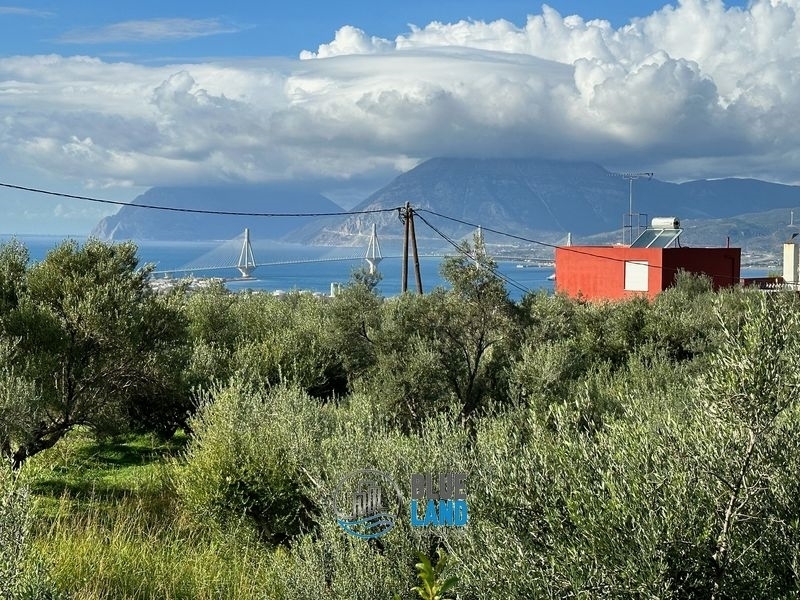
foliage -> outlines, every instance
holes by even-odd
[[[202,404],[194,420],[195,435],[186,452],[186,463],[178,468],[176,489],[193,523],[222,532],[248,529],[256,532],[261,540],[289,545],[283,568],[287,586],[300,597],[350,598],[355,597],[389,597],[392,590],[411,588],[409,557],[449,537],[448,532],[413,531],[404,517],[386,537],[371,544],[344,534],[330,510],[330,497],[342,476],[358,469],[374,468],[391,474],[399,482],[408,481],[415,465],[428,464],[432,470],[470,470],[463,459],[470,440],[459,423],[455,406],[440,416],[427,419],[419,435],[409,438],[398,431],[365,394],[351,394],[346,404],[321,406],[297,389],[273,388],[269,393],[259,392],[235,382],[226,388],[213,391],[214,400]]]
[[[375,342],[382,325],[381,305],[383,301],[369,284],[356,279],[353,283],[344,287],[332,301],[328,310],[336,353],[342,357],[342,364],[351,383],[363,376],[375,365],[377,360]]]
[[[496,265],[486,253],[481,236],[475,235],[472,248],[464,242],[460,255],[444,259],[441,269],[442,275],[452,285],[452,290],[445,294],[430,323],[437,349],[448,373],[448,381],[454,394],[462,403],[462,416],[467,418],[483,407],[485,398],[490,397],[491,383],[498,378],[514,346],[515,322],[513,308],[504,285],[496,274]],[[494,395],[494,400],[506,400],[505,389]]]
[[[320,299],[307,294],[293,293],[282,299],[263,294],[244,294],[236,296],[212,289],[195,295],[187,302],[190,327],[195,346],[188,376],[195,385],[208,389],[214,381],[224,383],[236,375],[255,385],[267,387],[283,384],[297,384],[315,397],[328,399],[347,392],[347,376],[337,349],[338,343],[331,333],[331,318]]]
[[[199,386],[206,387],[213,381],[223,381],[230,376],[232,368],[231,358],[241,331],[232,310],[233,304],[238,301],[237,297],[226,290],[223,286],[211,286],[191,295],[186,299],[184,310],[188,324],[187,330],[192,344],[192,354],[187,367],[187,381],[192,388]]]
[[[241,531],[220,535],[198,528],[189,528],[165,515],[154,521],[145,504],[127,497],[119,502],[118,510],[109,515],[94,507],[81,514],[74,514],[67,503],[62,504],[49,526],[36,542],[36,551],[48,567],[55,587],[67,597],[96,598],[174,598],[178,599],[263,598],[266,592],[280,592],[280,575],[270,553],[263,551],[247,532]]]
[[[180,379],[185,337],[177,297],[157,297],[146,284],[147,270],[137,270],[136,248],[132,244],[110,245],[92,239],[82,246],[67,241],[50,252],[42,262],[21,270],[19,251],[4,251],[2,256],[6,310],[0,314],[0,335],[6,359],[2,374],[5,403],[10,397],[9,389],[18,390],[13,422],[0,427],[5,435],[0,441],[0,449],[18,468],[27,458],[52,446],[76,425],[86,425],[103,434],[139,426],[170,435],[185,418],[189,403]]]
[[[713,289],[713,281],[708,275],[694,273],[679,269],[676,275],[672,288],[687,299],[693,298],[710,294]]]
[[[212,394],[203,398],[191,423],[194,437],[186,452],[186,465],[178,472],[177,487],[189,513],[198,524],[219,528],[242,525],[255,529],[262,538],[271,542],[287,541],[310,528],[315,507],[305,494],[303,468],[305,458],[314,451],[313,442],[308,436],[297,436],[298,431],[310,432],[325,427],[325,415],[316,412],[316,405],[303,395],[297,396],[286,390],[277,390],[272,394],[256,392],[237,380],[228,387],[214,390]]]
[[[17,240],[13,240],[7,243],[0,244],[0,315],[4,315],[18,306],[19,302],[19,296],[29,260],[29,254],[25,246]]]
[[[33,553],[31,543],[31,530],[33,522],[32,500],[29,489],[21,483],[17,475],[12,473],[8,465],[0,463],[0,600],[37,600],[52,599],[58,596],[48,573],[43,564]]]
[[[395,590],[412,590],[422,597],[450,597],[456,580],[461,598],[606,598],[790,598],[800,593],[800,315],[797,296],[735,290],[713,293],[707,280],[684,274],[657,299],[597,304],[537,294],[511,304],[478,240],[443,266],[451,288],[384,299],[358,277],[330,302],[295,293],[283,299],[257,294],[231,295],[218,288],[189,296],[153,297],[138,284],[126,251],[96,249],[100,265],[90,268],[77,245],[61,252],[45,270],[29,266],[22,247],[0,247],[0,433],[6,455],[30,434],[30,424],[64,403],[51,375],[73,372],[75,385],[94,386],[97,412],[88,411],[84,390],[73,405],[93,417],[25,465],[20,476],[37,500],[13,518],[0,515],[0,530],[25,533],[26,557],[7,580],[30,581],[35,568],[61,592],[82,597],[228,597],[321,598],[390,597]],[[389,473],[401,490],[396,526],[381,539],[366,541],[346,535],[338,525],[329,500],[343,477],[362,468]],[[412,472],[467,472],[468,527],[412,527],[405,498]],[[197,387],[197,404],[186,447],[150,436],[95,437],[94,432],[148,427],[145,413],[158,415],[162,394],[189,383]],[[141,336],[154,334],[133,317],[165,324],[166,315],[177,315],[163,345],[148,346]],[[124,374],[157,374],[152,388],[109,371],[110,358],[127,366],[135,349],[139,371],[128,365]],[[172,380],[147,361],[163,355],[174,370]],[[0,498],[23,492],[5,483]],[[99,314],[119,314],[113,325],[104,323]],[[128,341],[115,345],[106,338],[113,334]]]
[[[29,496],[27,490],[19,486],[7,466],[3,463],[0,467],[0,598],[16,598],[23,578],[23,557],[30,524],[29,505]]]
[[[772,497],[784,465],[796,461],[798,424],[795,420],[800,408],[800,319],[796,295],[788,294],[749,295],[746,316],[736,328],[722,324],[724,344],[711,357],[703,385],[709,404],[709,412],[723,430],[722,442],[726,451],[714,473],[720,483],[713,561],[714,569],[712,598],[731,595],[726,588],[745,585],[757,589],[769,582],[774,586],[781,586],[787,575],[774,568],[762,568],[753,574],[742,551],[747,548],[750,555],[769,550],[758,535],[754,540],[748,535],[776,525],[773,521],[758,516],[778,509],[792,511],[797,507],[794,499]],[[781,537],[794,534],[794,526],[781,525],[776,528]],[[727,575],[732,570],[741,581],[733,583]],[[738,532],[741,523],[750,531]],[[789,506],[781,505],[788,499]]]
[[[352,270],[348,287],[359,287],[363,288],[367,291],[373,293],[382,279],[382,274],[377,270],[373,272],[367,268],[362,267]]]
[[[367,386],[407,430],[417,428],[425,416],[438,411],[449,402],[449,396],[459,400],[462,420],[467,421],[494,401],[501,402],[508,400],[505,370],[512,356],[517,328],[513,307],[501,282],[494,273],[495,264],[484,254],[481,240],[476,237],[474,249],[465,243],[459,255],[444,259],[441,272],[453,287],[449,290],[439,288],[427,295],[407,294],[383,303],[380,324],[372,338],[375,369],[370,371]]]
[[[435,310],[432,297],[407,294],[399,298],[388,300],[382,306],[380,330],[376,331],[373,338],[373,368],[366,373],[364,387],[378,405],[404,428],[408,430],[417,428],[427,415],[437,412],[448,402],[452,387],[448,379],[447,367],[442,363],[440,354],[430,339],[431,329],[417,326]]]
[[[448,563],[448,556],[440,549],[437,551],[438,559],[436,565],[432,565],[431,560],[424,553],[419,553],[420,562],[415,565],[418,577],[422,584],[411,589],[416,592],[422,600],[446,600],[445,594],[454,588],[458,582],[458,578],[453,576],[443,580],[442,574]]]

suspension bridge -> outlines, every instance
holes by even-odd
[[[254,271],[262,267],[271,267],[283,265],[303,265],[317,263],[352,262],[365,261],[369,272],[373,274],[377,272],[379,263],[385,258],[401,258],[401,256],[384,256],[382,252],[374,223],[366,246],[347,248],[330,248],[326,255],[313,254],[314,250],[303,248],[282,249],[278,247],[271,250],[275,258],[258,261],[254,253],[249,228],[234,239],[223,242],[214,248],[180,267],[153,271],[152,285],[158,289],[169,289],[177,279],[189,278],[191,288],[202,288],[216,281],[226,282],[247,281],[255,281]],[[502,259],[515,262],[524,260],[525,264],[517,264],[518,267],[527,266],[553,266],[549,260],[532,260],[528,257],[516,258],[506,255]],[[446,253],[441,252],[420,253],[420,257],[445,257]],[[229,276],[238,269],[239,276]],[[306,256],[297,256],[302,252],[311,253]]]
[[[300,257],[294,256],[257,261],[253,251],[249,229],[245,229],[242,234],[223,243],[181,267],[153,271],[153,275],[172,277],[186,275],[193,276],[200,273],[207,273],[211,276],[215,272],[238,270],[240,277],[227,277],[221,278],[227,281],[245,280],[254,279],[254,271],[260,267],[265,267],[281,265],[323,263],[328,262],[363,261],[367,263],[369,272],[374,274],[383,257],[374,223],[365,252],[354,248],[334,255]]]

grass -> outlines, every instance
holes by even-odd
[[[76,430],[52,449],[35,456],[25,467],[24,478],[37,499],[37,513],[44,517],[67,498],[79,505],[94,506],[102,502],[111,510],[120,499],[130,497],[143,499],[164,494],[169,478],[169,461],[180,453],[187,440],[186,435],[179,435],[165,443],[147,435],[131,435],[103,441],[95,441],[88,431]]]
[[[246,530],[224,533],[190,523],[183,518],[171,481],[175,460],[186,443],[186,436],[179,436],[165,443],[149,436],[132,436],[97,442],[85,431],[76,431],[52,449],[32,458],[25,466],[23,475],[35,498],[34,511],[33,560],[44,563],[57,589],[75,599],[114,598],[267,598],[283,596],[279,573],[283,552],[262,546]]]
[[[141,506],[130,502],[123,502],[113,519],[107,519],[102,513],[92,510],[76,517],[68,505],[55,518],[46,532],[36,540],[37,553],[48,560],[50,573],[58,588],[77,598],[162,598],[166,599],[215,598],[265,598],[280,594],[280,590],[270,589],[268,582],[274,581],[274,558],[271,551],[259,547],[240,532],[225,535],[185,529],[173,521],[157,523],[142,517]]]

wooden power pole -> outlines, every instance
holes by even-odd
[[[416,239],[415,233],[414,214],[413,208],[409,208],[410,236],[414,262],[415,275],[417,290],[418,294],[423,294],[423,291],[421,277],[420,264]]]
[[[408,276],[409,242],[413,254],[415,275],[417,291],[420,295],[423,293],[420,265],[418,250],[416,239],[414,221],[414,213],[413,209],[408,202],[405,205],[403,213],[404,229],[402,267],[401,292],[406,292],[408,288]]]
[[[410,203],[406,202],[403,213],[404,231],[403,243],[402,266],[401,291],[403,293],[407,292],[408,274],[408,251],[410,227]]]

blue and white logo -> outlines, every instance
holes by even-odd
[[[467,474],[451,472],[449,473],[414,473],[411,477],[411,497],[410,506],[411,526],[418,527],[436,526],[441,527],[464,527],[468,521],[468,508],[466,492]]]
[[[402,499],[399,488],[389,474],[381,471],[365,469],[349,473],[342,478],[333,495],[333,509],[336,515],[338,524],[349,534],[364,539],[378,538],[389,532],[396,524]]]

